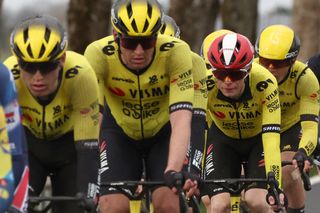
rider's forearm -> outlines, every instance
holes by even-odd
[[[190,140],[191,130],[191,124],[192,112],[188,110],[179,110],[170,114],[171,132],[170,142],[169,149],[169,153],[166,171],[170,170],[179,171],[182,169],[183,163],[186,156],[187,151]]]
[[[310,156],[316,147],[317,146],[318,136],[318,123],[314,121],[302,121],[301,124],[302,132],[302,136],[299,144],[299,148],[301,148],[305,150],[307,155]]]

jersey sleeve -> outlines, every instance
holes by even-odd
[[[177,110],[183,109],[192,110],[192,104],[194,100],[194,96],[192,67],[192,63],[191,52],[188,45],[182,41],[180,41],[173,45],[178,45],[171,51],[170,56],[167,65],[166,69],[169,70],[170,80],[170,92],[169,103],[170,107],[169,109],[171,113]]]
[[[257,84],[257,90],[264,90],[264,95],[262,101],[263,112],[262,123],[262,137],[264,153],[265,166],[266,174],[273,171],[277,180],[281,184],[281,166],[280,143],[280,133],[281,113],[278,86],[276,79],[270,75],[270,78]]]
[[[72,101],[74,117],[74,136],[75,141],[92,140],[92,139],[97,140],[98,138],[98,115],[99,111],[98,102],[98,89],[97,80],[95,75],[91,67],[85,58],[81,57],[84,62],[81,66],[81,75],[77,76],[77,78],[73,85],[72,93]]]
[[[204,62],[202,58],[198,55],[194,53],[192,55],[192,71],[194,83],[194,97],[193,108],[194,114],[203,114],[205,117],[205,113],[207,108],[207,102],[208,94],[206,80],[207,82],[207,70]]]
[[[97,43],[91,43],[86,49],[84,55],[89,62],[92,67],[94,72],[95,72],[97,78],[99,91],[99,103],[102,107],[104,104],[104,100],[105,88],[105,80],[103,79],[106,79],[108,74],[106,71],[108,66],[108,61],[103,58],[102,51],[97,45]]]
[[[314,74],[310,69],[306,69],[299,79],[297,86],[297,95],[300,99],[299,103],[300,103],[299,110],[302,132],[302,136],[299,144],[299,148],[303,148],[306,152],[309,157],[315,148],[317,144],[318,138],[318,130],[319,98],[319,84]]]

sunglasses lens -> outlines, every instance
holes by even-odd
[[[237,81],[245,78],[248,74],[248,72],[244,71],[239,71],[241,70],[236,71],[220,70],[215,70],[214,72],[213,70],[213,75],[218,79],[222,81],[223,81],[227,78],[226,77],[230,78],[231,81]]]
[[[277,69],[285,67],[290,65],[289,61],[285,60],[274,60],[268,59],[261,57],[259,57],[259,61],[261,65],[267,68],[269,68],[271,64],[273,68]]]
[[[39,70],[41,74],[45,74],[49,73],[54,70],[59,66],[59,61],[49,62],[38,62],[40,63],[32,62],[27,62],[19,61],[18,63],[20,67],[20,68],[29,73],[34,74]]]
[[[143,49],[149,49],[155,46],[156,41],[156,37],[154,36],[151,37],[136,37],[138,38],[130,37],[121,37],[120,39],[120,43],[123,48],[132,50],[136,49],[139,43],[141,45]]]

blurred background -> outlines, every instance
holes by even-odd
[[[301,41],[301,51],[299,59],[304,61],[314,54],[320,51],[320,18],[319,14],[320,4],[320,0],[230,0],[158,0],[163,5],[165,12],[175,19],[182,32],[181,38],[186,41],[195,52],[199,52],[202,41],[209,33],[218,29],[224,28],[241,33],[248,37],[254,45],[257,36],[261,31],[265,27],[272,24],[284,24],[293,28],[297,33]],[[69,49],[82,53],[87,45],[92,41],[110,34],[110,10],[113,0],[5,0],[0,0],[1,9],[0,20],[1,41],[0,56],[2,60],[10,54],[9,47],[9,37],[14,25],[26,17],[36,14],[49,14],[57,17],[64,25],[68,31],[70,44]]]

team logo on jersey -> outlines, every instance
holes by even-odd
[[[149,84],[152,85],[158,83],[158,79],[156,75],[152,75],[154,76],[150,76],[149,79]]]
[[[250,107],[249,108],[249,103],[247,102],[243,102],[243,108],[245,109],[249,109]]]
[[[27,113],[23,113],[22,116],[22,120],[25,120],[31,123],[33,121],[32,117],[28,114]]]
[[[316,98],[317,100],[318,94],[316,93],[314,93],[310,95],[310,98],[315,100]]]
[[[269,85],[270,84],[274,84],[274,82],[270,79],[265,80],[267,81],[261,81],[256,84],[256,89],[260,92],[261,92],[267,89]]]
[[[224,119],[226,117],[224,113],[219,111],[213,111],[213,114],[220,119]]]
[[[120,97],[125,96],[125,92],[119,88],[117,87],[114,88],[108,87],[109,91],[118,96],[122,96]]]
[[[66,71],[65,76],[66,79],[72,78],[76,76],[79,72],[78,68],[79,69],[83,67],[77,65],[76,66],[71,68]]]
[[[59,105],[55,106],[53,108],[53,114],[54,116],[61,113],[62,109],[61,111],[61,106]]]
[[[194,90],[198,90],[200,87],[200,85],[196,83],[194,85]]]
[[[90,112],[90,108],[82,108],[81,110],[80,108],[80,113],[81,115],[85,115],[89,113]]]

